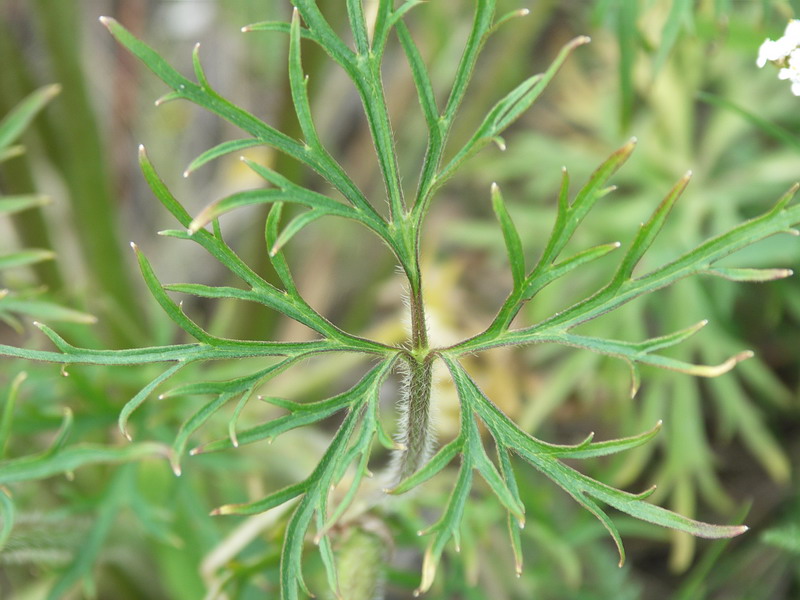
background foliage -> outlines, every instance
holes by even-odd
[[[622,570],[601,526],[539,477],[518,475],[519,493],[528,510],[522,539],[527,563],[516,580],[500,507],[479,489],[468,505],[461,555],[449,554],[430,595],[439,598],[702,598],[794,597],[799,594],[800,491],[797,487],[800,290],[796,277],[768,284],[735,285],[714,279],[689,280],[591,325],[590,335],[638,340],[708,318],[713,324],[671,356],[713,364],[746,347],[758,355],[721,379],[697,381],[681,374],[643,369],[641,393],[631,402],[625,365],[589,353],[542,347],[526,352],[492,351],[469,364],[482,388],[527,430],[542,438],[572,444],[594,429],[600,439],[636,434],[665,419],[659,440],[617,460],[596,459],[583,468],[589,475],[632,490],[659,483],[655,499],[675,510],[714,522],[746,521],[753,530],[735,542],[702,542],[615,517],[628,542],[628,563]],[[794,2],[596,1],[591,3],[540,1],[488,45],[452,137],[464,142],[485,110],[523,77],[544,69],[567,40],[588,33],[594,42],[573,55],[541,100],[506,136],[507,151],[484,151],[447,187],[430,215],[423,244],[431,335],[445,345],[479,332],[491,321],[509,286],[504,243],[491,214],[490,183],[499,180],[532,265],[552,223],[562,164],[580,181],[633,133],[640,148],[613,181],[620,187],[612,203],[601,203],[574,241],[576,249],[625,238],[651,213],[659,195],[691,167],[696,176],[648,257],[656,267],[710,236],[764,211],[800,174],[798,101],[771,72],[755,70],[756,48],[800,11]],[[174,225],[146,188],[134,157],[141,142],[171,188],[195,214],[212,200],[256,182],[235,156],[180,177],[192,157],[237,132],[184,102],[151,107],[165,89],[116,45],[95,19],[109,14],[162,52],[184,73],[191,73],[191,47],[201,41],[207,77],[225,94],[281,130],[299,136],[287,81],[286,38],[279,34],[239,35],[241,24],[291,17],[284,2],[68,2],[5,0],[0,6],[0,114],[6,114],[33,90],[57,81],[62,89],[22,138],[27,151],[0,164],[3,195],[46,194],[52,202],[4,217],[2,255],[42,249],[32,267],[3,270],[4,302],[22,298],[25,306],[60,312],[71,324],[59,328],[76,346],[120,348],[182,342],[143,286],[127,242],[135,239],[163,279],[227,285],[226,274],[199,252],[151,234]],[[59,368],[4,360],[4,457],[51,466],[21,483],[0,467],[16,507],[16,524],[1,555],[1,597],[251,598],[275,588],[284,515],[209,517],[214,506],[261,497],[311,471],[333,435],[330,422],[280,437],[267,451],[260,445],[188,459],[178,479],[162,459],[119,464],[117,460],[161,454],[193,407],[188,398],[143,404],[131,426],[153,445],[127,444],[115,429],[119,410],[158,370],[82,367]],[[402,291],[390,255],[362,231],[342,220],[320,220],[309,225],[286,249],[304,298],[334,323],[390,344],[402,338]],[[417,585],[423,541],[415,534],[434,519],[456,478],[456,469],[421,488],[411,505],[398,504],[387,525],[365,524],[342,535],[343,570],[367,554],[391,561],[387,597],[406,598]],[[367,195],[382,193],[378,166],[362,159],[371,144],[357,101],[342,72],[309,44],[302,63],[317,84],[308,88],[320,135]],[[413,11],[409,23],[436,78],[450,77],[468,31],[470,14],[457,2],[432,2]],[[399,46],[392,43],[384,71],[392,118],[398,126],[404,178],[414,179],[424,148],[424,124]],[[187,301],[186,309],[216,335],[301,340],[309,331],[241,304]],[[351,387],[354,375],[337,359],[317,358],[272,381],[269,393],[309,402]],[[278,281],[262,251],[263,231],[250,225],[264,214],[253,208],[223,217],[228,239],[267,281]],[[611,275],[611,262],[538,296],[522,317],[535,321],[600,286]],[[52,323],[52,313],[19,314],[12,302],[3,307],[2,343],[45,349],[48,342],[30,323],[31,317]],[[775,237],[744,255],[748,266],[800,265],[798,245]],[[459,430],[454,391],[441,379],[437,425],[446,444]],[[252,156],[306,186],[318,185],[313,175],[278,155],[255,149]],[[264,404],[240,415],[243,427],[260,422],[276,410]],[[74,462],[87,446],[106,453],[100,466]],[[311,558],[306,573],[312,589],[323,585],[324,569]],[[319,2],[332,21],[346,18],[335,2]],[[208,441],[224,434],[228,414],[208,428]],[[395,539],[392,557],[382,554],[386,525]],[[230,365],[218,365],[210,375],[220,380],[235,375]],[[497,12],[523,6],[509,0]]]

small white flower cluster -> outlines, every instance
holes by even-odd
[[[796,96],[800,96],[800,20],[795,19],[789,22],[782,37],[777,40],[766,39],[760,47],[757,62],[759,68],[764,67],[768,61],[781,67],[778,74],[779,79],[791,81],[791,91]]]

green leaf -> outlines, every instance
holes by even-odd
[[[329,55],[347,71],[352,70],[355,59],[354,53],[334,31],[322,14],[315,0],[296,0],[294,3],[308,27],[319,40],[322,47]]]
[[[716,377],[725,373],[732,369],[736,364],[753,356],[752,351],[744,351],[732,356],[718,365],[697,365],[669,357],[650,354],[647,348],[648,341],[641,344],[581,336],[565,333],[557,337],[558,342],[563,344],[587,349],[599,353],[626,359],[632,362],[640,363],[703,377]],[[653,341],[658,345],[663,338],[657,338]]]
[[[118,419],[118,427],[128,440],[132,439],[126,426],[131,415],[153,392],[157,387],[187,365],[189,361],[179,361],[150,382],[145,386],[130,400],[125,404],[120,412]]]
[[[202,343],[213,345],[218,344],[218,339],[206,332],[185,315],[181,307],[171,300],[158,280],[149,262],[134,243],[130,243],[136,255],[142,275],[150,291],[161,307],[174,322],[193,337]]]
[[[398,23],[396,30],[399,39],[409,62],[418,97],[429,132],[430,139],[429,143],[438,148],[441,141],[441,133],[439,125],[439,113],[433,88],[428,73],[418,49],[405,24]],[[438,142],[433,142],[434,138],[438,139]],[[423,173],[423,178],[427,176]]]
[[[297,118],[307,144],[316,148],[322,148],[313,122],[307,88],[308,80],[303,73],[301,58],[301,39],[299,14],[296,7],[293,12],[290,33],[289,62],[288,70],[291,93]]]
[[[730,111],[742,117],[766,134],[787,146],[800,151],[800,138],[794,133],[771,122],[757,114],[742,107],[734,103],[729,100],[707,92],[701,91],[697,93],[697,98],[701,101]]]
[[[53,322],[67,322],[85,324],[94,324],[98,321],[95,316],[84,312],[68,308],[52,302],[24,297],[5,296],[0,299],[0,312],[10,312],[33,317],[38,320]]]
[[[519,234],[508,212],[500,190],[496,183],[492,183],[492,203],[495,214],[500,224],[509,258],[515,290],[521,289],[525,278],[525,268],[523,250]]]
[[[477,0],[473,24],[457,69],[454,81],[443,116],[449,121],[452,120],[465,95],[467,87],[472,76],[479,55],[491,29],[496,7],[496,0]]]
[[[522,524],[517,521],[510,512],[508,513],[507,524],[512,550],[515,560],[515,571],[518,577],[521,576],[523,564],[522,546],[520,532]],[[508,451],[503,447],[498,445],[498,461],[502,476],[517,503],[522,506],[522,501],[519,495],[519,491]]]
[[[364,418],[361,425],[362,431],[359,439],[351,450],[352,457],[347,455],[341,464],[346,468],[355,458],[361,457],[355,468],[355,472],[349,487],[347,491],[333,512],[327,518],[317,534],[316,539],[324,537],[332,527],[336,525],[354,500],[364,476],[368,474],[368,464],[370,456],[371,446],[375,436],[375,423],[370,419]],[[367,414],[375,414],[368,409],[367,408]]]
[[[232,393],[222,393],[204,405],[186,420],[181,425],[172,446],[173,452],[171,456],[171,467],[175,475],[179,476],[182,474],[181,459],[185,451],[190,436],[198,429],[216,412],[236,396]]]
[[[702,537],[714,538],[731,537],[743,533],[748,528],[741,526],[719,526],[696,521],[643,501],[654,491],[653,487],[640,494],[631,494],[601,483],[560,462],[559,458],[584,458],[618,452],[636,447],[652,439],[660,427],[660,423],[651,431],[629,438],[598,443],[591,443],[591,435],[584,443],[571,447],[559,447],[544,443],[524,433],[483,394],[464,370],[451,356],[444,353],[443,357],[452,375],[463,407],[472,407],[492,434],[499,449],[513,451],[551,479],[600,520],[615,540],[620,554],[620,565],[624,560],[624,551],[619,533],[606,514],[589,496],[639,519]],[[471,453],[465,456],[464,461],[473,461],[480,451],[473,449]],[[513,487],[507,487],[508,492],[513,499]]]
[[[687,328],[683,329],[671,334],[649,339],[636,345],[640,350],[648,353],[676,345],[691,337],[708,324],[708,320],[703,320]]]
[[[2,551],[10,536],[13,527],[15,516],[15,506],[8,492],[4,489],[0,487],[0,519],[2,519],[2,526],[0,526],[0,551]]]
[[[287,224],[269,249],[269,253],[272,257],[279,252],[290,240],[298,232],[307,225],[317,220],[326,215],[324,211],[317,209],[314,209],[304,212],[296,216]]]
[[[61,425],[49,447],[40,454],[30,457],[37,460],[49,458],[54,455],[63,447],[70,435],[74,419],[73,413],[71,409],[65,407]]]
[[[554,450],[550,454],[558,458],[581,459],[596,457],[614,454],[636,448],[649,442],[660,432],[662,422],[658,421],[652,429],[641,434],[625,438],[616,439],[599,442],[586,443],[573,447],[566,447],[562,450]]]
[[[201,229],[191,235],[174,232],[161,232],[172,236],[196,241],[221,263],[262,295],[262,300],[277,310],[289,309],[289,316],[302,314],[303,323],[323,334],[332,338],[346,340],[365,350],[383,348],[379,353],[384,354],[394,351],[381,344],[360,339],[342,332],[317,313],[295,295],[294,302],[272,286],[242,261],[224,242],[221,237]],[[140,146],[139,153],[140,166],[147,181],[155,195],[182,225],[189,227],[192,221],[191,217],[181,204],[171,194],[152,166],[143,147]],[[165,295],[153,277],[152,281],[157,299],[169,308],[170,312],[183,322],[186,318],[175,311],[174,303]],[[314,197],[318,196],[336,204],[344,209],[349,208],[327,198],[293,184],[281,176],[275,174],[276,180],[301,195],[307,193]],[[261,174],[270,170],[252,163],[247,163]],[[215,344],[229,344],[230,341],[214,338]]]
[[[559,213],[550,239],[536,269],[544,268],[557,258],[578,227],[600,198],[610,191],[606,186],[609,180],[625,163],[630,157],[637,143],[636,138],[631,138],[626,144],[613,153],[592,173],[587,182],[576,195],[572,205],[568,203],[568,189],[569,179],[565,169],[564,173],[561,191],[559,198]]]
[[[23,155],[25,152],[25,148],[20,145],[13,145],[6,148],[0,150],[0,163],[4,162],[13,158]]]
[[[252,397],[253,390],[247,390],[240,398],[228,423],[228,436],[231,441],[234,448],[238,448],[239,445],[237,431],[238,420],[241,413],[249,401]]]
[[[0,215],[9,215],[50,204],[51,200],[48,196],[32,194],[26,195],[7,195],[0,198]]]
[[[509,93],[493,107],[466,145],[450,160],[437,176],[438,185],[451,177],[459,166],[469,157],[473,155],[487,144],[495,139],[530,107],[541,94],[574,49],[589,42],[589,37],[581,36],[567,43],[561,50],[555,59],[544,73],[531,77]],[[444,112],[447,116],[450,104]]]
[[[241,139],[224,142],[204,152],[192,161],[184,172],[184,177],[188,177],[193,172],[202,166],[213,160],[231,153],[258,146],[265,145],[260,140],[254,139]]]
[[[173,443],[172,468],[176,475],[181,475],[180,460],[185,450],[191,435],[198,429],[216,412],[239,394],[250,395],[260,385],[265,381],[279,374],[305,356],[301,355],[296,357],[290,357],[276,364],[248,376],[224,382],[210,393],[218,393],[217,397],[203,406],[186,420],[182,424]],[[238,439],[231,439],[232,444],[235,440],[238,446]],[[207,389],[199,393],[209,393]],[[178,395],[173,389],[172,395]]]
[[[287,35],[291,33],[291,24],[286,22],[272,21],[267,21],[250,24],[241,28],[242,33],[259,32],[277,32],[287,34]],[[320,39],[311,31],[306,28],[301,27],[300,29],[302,37],[308,39],[312,40],[321,45]]]
[[[171,399],[177,397],[203,395],[236,394],[243,393],[261,382],[265,376],[273,374],[276,369],[282,369],[288,366],[287,359],[248,375],[227,380],[195,382],[184,384],[166,391],[159,395],[159,400]],[[301,355],[296,357],[292,357],[289,361],[294,361],[304,357]]]
[[[192,62],[196,78],[202,89],[213,92],[201,64],[199,56],[200,43],[196,43],[193,49],[192,56]]]
[[[473,431],[470,436],[470,452],[475,467],[495,494],[500,502],[510,514],[512,514],[522,526],[525,521],[525,509],[515,493],[510,489],[505,481],[487,455],[474,421],[472,425]]]
[[[376,16],[373,35],[372,46],[372,51],[377,57],[381,57],[385,48],[389,33],[393,27],[397,30],[404,26],[401,20],[411,9],[424,3],[424,0],[408,0],[399,6],[396,10],[392,11],[392,5],[390,0],[379,0],[378,12]]]
[[[525,279],[521,294],[523,300],[529,300],[550,283],[566,275],[575,269],[607,255],[620,247],[619,241],[594,247],[577,253],[571,257],[545,270],[535,270]]]
[[[154,457],[166,458],[170,456],[170,448],[160,443],[152,442],[142,442],[116,447],[93,444],[80,444],[68,446],[53,454],[13,459],[0,462],[0,486],[23,481],[38,480],[73,471],[83,466],[92,464],[129,462]]]
[[[8,114],[0,122],[0,150],[5,150],[25,131],[34,118],[61,90],[61,86],[57,84],[51,84],[33,92],[23,100]]]
[[[32,265],[41,262],[55,258],[55,253],[49,250],[39,249],[28,249],[0,255],[0,270]]]
[[[716,267],[705,271],[702,273],[721,277],[730,281],[745,282],[765,282],[772,281],[789,277],[793,275],[792,269],[769,269],[747,268],[728,268]]]
[[[103,493],[98,503],[98,509],[88,534],[83,540],[77,553],[71,563],[49,591],[48,600],[58,600],[65,597],[73,586],[82,579],[87,582],[91,581],[92,568],[96,561],[110,532],[117,514],[128,501],[132,484],[133,470],[123,468],[115,473],[110,483]]]
[[[270,260],[274,268],[286,291],[293,296],[297,296],[297,290],[295,285],[286,259],[284,254],[279,247],[273,252],[276,247],[277,241],[279,236],[278,229],[282,213],[283,203],[275,203],[271,208],[265,226],[265,240]]]
[[[419,469],[411,475],[400,482],[392,488],[386,491],[392,494],[402,494],[407,492],[429,479],[445,468],[462,450],[464,445],[464,441],[460,436],[438,450],[436,454]]]
[[[638,519],[662,526],[689,533],[695,536],[710,539],[717,539],[733,537],[748,531],[748,527],[743,525],[729,526],[714,525],[693,520],[658,506],[643,501],[636,495],[620,491],[585,477],[581,475],[582,483],[585,487],[585,492],[615,508]]]
[[[241,207],[262,204],[271,204],[277,202],[286,202],[302,204],[322,211],[326,214],[348,218],[361,222],[372,228],[372,224],[359,212],[346,205],[321,194],[294,185],[285,189],[261,189],[238,192],[214,202],[201,211],[190,223],[188,228],[191,235],[197,232],[204,226],[225,213]],[[259,173],[265,173],[264,169],[249,160],[243,161]]]
[[[686,188],[691,177],[690,170],[671,190],[659,205],[647,223],[643,224],[630,248],[622,260],[615,277],[615,283],[619,284],[631,278],[634,268],[651,245],[663,226],[674,204]]]
[[[305,534],[316,511],[319,520],[323,519],[326,512],[328,495],[335,473],[340,470],[340,465],[347,455],[347,445],[358,423],[361,412],[352,407],[345,418],[315,470],[306,481],[308,486],[306,492],[292,516],[287,526],[281,556],[280,576],[282,597],[286,600],[296,600],[298,596],[298,587],[305,587],[302,575],[302,554]],[[376,402],[380,386],[393,364],[394,359],[390,359],[375,367],[365,378],[368,383],[362,397],[362,403]],[[330,551],[327,561],[332,562]]]
[[[113,19],[108,17],[100,17],[101,21],[116,39],[142,62],[180,97],[191,101],[237,126],[265,145],[270,146],[312,168],[327,180],[351,202],[365,209],[370,208],[366,198],[339,165],[333,163],[316,153],[308,153],[305,146],[283,133],[268,125],[250,113],[226,100],[217,94],[189,80],[175,70],[153,49],[139,40]],[[305,14],[301,8],[305,20],[309,22]]]
[[[792,553],[796,555],[800,555],[800,524],[796,523],[787,523],[780,526],[771,527],[762,533],[761,540],[764,544],[770,545]]]
[[[333,326],[316,313],[304,303],[269,286],[260,287],[252,290],[245,290],[237,288],[222,286],[213,287],[200,284],[170,284],[163,287],[166,290],[189,294],[200,297],[222,299],[235,299],[259,303],[283,314],[324,335],[331,334]]]
[[[3,408],[2,415],[0,418],[0,459],[5,458],[12,427],[17,396],[21,385],[27,377],[27,372],[20,372],[14,378],[8,388]]]
[[[519,306],[520,299],[512,294],[506,302],[493,325],[483,333],[449,349],[460,354],[502,345],[543,342],[559,342],[583,346],[583,337],[568,337],[565,331],[615,309],[642,295],[653,292],[691,275],[709,272],[719,260],[762,239],[778,233],[794,233],[793,227],[800,222],[800,206],[788,206],[798,188],[795,184],[778,202],[773,209],[705,242],[677,259],[636,278],[620,281],[640,254],[640,250],[652,240],[674,195],[680,192],[682,183],[679,182],[646,226],[639,233],[624,264],[611,283],[590,297],[530,327],[512,331],[505,331],[497,325],[507,324]],[[663,357],[645,356],[634,344],[611,341],[592,340],[587,344],[596,351],[623,356],[633,356],[636,360],[663,367],[703,376],[716,376],[752,354],[740,353],[717,367],[699,367]],[[559,218],[548,248],[556,248],[560,245],[552,240],[562,237],[566,227],[558,228],[559,221],[566,222]],[[722,271],[729,274],[758,279],[764,273]],[[547,275],[548,263],[540,261],[533,273]],[[790,274],[786,270],[778,269],[768,273],[771,277]],[[571,214],[579,205],[579,197],[570,209]],[[543,258],[555,253],[547,249]]]
[[[291,414],[279,417],[261,425],[239,432],[237,437],[239,446],[265,440],[270,440],[287,431],[321,421],[340,411],[352,406],[367,395],[375,387],[377,379],[385,376],[385,364],[381,364],[370,371],[354,386],[341,394],[319,401],[306,404],[289,403]],[[196,447],[191,451],[191,455],[217,451],[234,447],[232,442],[228,437]],[[286,403],[277,399],[265,399],[271,402],[286,407]],[[396,358],[392,357],[390,363]]]
[[[687,20],[691,19],[693,6],[691,0],[673,0],[671,8],[661,34],[661,41],[653,63],[653,75],[656,76],[665,63],[677,40],[683,23]]]
[[[215,347],[204,344],[192,344],[119,350],[101,350],[78,348],[69,344],[48,327],[42,324],[34,323],[56,344],[61,352],[30,350],[0,344],[0,356],[10,356],[29,360],[69,364],[126,365],[131,365],[178,361],[231,359],[264,356],[290,356],[308,352],[351,351],[365,351],[359,347],[349,347],[328,340],[307,342],[266,342],[248,341],[226,342],[224,346]]]
[[[415,597],[428,591],[433,583],[440,558],[445,545],[452,537],[456,539],[456,549],[459,549],[458,539],[459,535],[458,531],[463,517],[464,508],[467,502],[472,483],[472,469],[470,464],[464,463],[461,467],[454,487],[443,514],[438,522],[427,530],[418,534],[423,535],[434,533],[434,539],[429,543],[423,558],[421,585],[414,591]]]
[[[238,515],[249,515],[262,513],[272,509],[293,499],[306,492],[307,483],[304,481],[297,484],[293,484],[275,492],[260,500],[249,503],[224,505],[215,509],[210,513],[212,516],[233,514]]]

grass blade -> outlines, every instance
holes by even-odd
[[[52,455],[44,456],[25,457],[4,461],[0,470],[0,486],[23,481],[37,480],[72,472],[83,466],[94,464],[119,463],[135,461],[153,457],[166,458],[170,457],[170,449],[161,443],[153,442],[142,442],[116,447],[93,444],[81,444],[69,446]]]
[[[0,461],[5,457],[12,427],[17,396],[21,385],[27,377],[27,373],[21,371],[13,379],[8,389],[3,407],[2,416],[0,419]]]
[[[41,249],[28,249],[0,255],[0,270],[28,266],[45,261],[54,259],[56,255],[53,251]]]
[[[8,114],[0,122],[0,150],[6,150],[24,132],[35,117],[61,90],[61,86],[57,84],[50,84],[35,91],[24,99]]]
[[[0,528],[0,551],[2,551],[10,536],[13,528],[15,515],[15,506],[7,490],[0,488],[0,519],[2,519],[2,525]]]
[[[0,214],[5,215],[9,215],[50,204],[51,200],[47,195],[28,194],[26,195],[7,195],[0,198]]]

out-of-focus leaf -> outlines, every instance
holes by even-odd
[[[12,112],[6,115],[0,123],[0,151],[8,148],[22,133],[26,129],[37,113],[45,107],[48,102],[60,92],[61,86],[57,84],[52,84],[36,90],[18,104]]]
[[[26,249],[2,255],[0,255],[0,270],[24,266],[32,265],[37,263],[55,258],[55,253],[49,250],[39,249]]]
[[[50,197],[42,195],[29,194],[27,195],[8,195],[0,197],[0,214],[4,215],[8,215],[43,206],[50,202]]]

